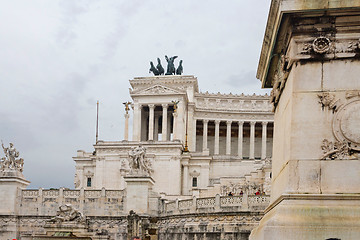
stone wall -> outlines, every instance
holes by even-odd
[[[70,204],[72,205],[86,216],[116,216],[124,214],[124,191],[120,190],[107,190],[103,189],[99,190],[86,190],[82,189],[78,190],[70,190],[61,188],[59,189],[40,189],[42,188],[34,190],[21,190],[19,198],[20,202],[19,213],[21,215],[31,215],[54,216],[60,205],[65,204]]]

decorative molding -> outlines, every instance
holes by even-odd
[[[177,94],[175,95],[181,94],[185,94],[185,92],[183,92],[161,85],[154,85],[156,86],[152,86],[145,89],[142,89],[138,91],[131,91],[130,94],[133,95],[172,95]]]

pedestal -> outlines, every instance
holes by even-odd
[[[155,182],[151,177],[145,176],[128,176],[124,178],[127,186],[126,189],[126,212],[130,212],[132,210],[138,214],[149,214],[150,212],[149,200],[150,196],[150,192]]]
[[[360,73],[359,46],[360,30],[360,1],[322,1],[281,0],[272,2],[267,28],[257,76],[262,80],[263,87],[273,87],[271,98],[275,111],[273,147],[271,203],[258,227],[251,232],[250,240],[264,239],[269,240],[290,239],[294,240],[323,239],[343,240],[360,239],[360,162],[359,158],[360,148],[360,82],[358,77]]]
[[[26,180],[21,172],[14,170],[9,169],[7,170],[3,170],[0,173],[0,214],[5,215],[13,215],[18,213],[18,208],[20,204],[20,193],[21,189],[25,189],[30,183],[30,182]]]

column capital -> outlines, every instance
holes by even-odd
[[[267,121],[263,121],[262,124],[264,126],[265,126],[269,123]]]
[[[155,108],[155,104],[148,104],[148,106],[150,109],[154,109]]]
[[[230,120],[226,121],[227,126],[228,125],[231,125],[232,121]]]
[[[238,125],[241,126],[244,124],[244,121],[238,121]]]
[[[170,104],[162,104],[163,109],[167,109],[169,105]]]
[[[219,120],[215,120],[215,124],[220,124],[221,121]]]
[[[204,124],[206,124],[210,121],[208,119],[204,119],[202,120]]]
[[[250,125],[254,126],[256,123],[256,121],[250,121]]]

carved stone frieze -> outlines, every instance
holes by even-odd
[[[165,86],[160,85],[156,85],[145,89],[143,89],[139,91],[131,91],[131,94],[136,95],[163,95],[172,94],[170,95],[177,94],[182,94],[186,93],[183,91],[179,91]]]
[[[331,45],[331,40],[326,37],[316,37],[313,42],[312,47],[315,53],[322,54],[329,52]]]
[[[255,98],[251,99],[228,98],[196,97],[196,108],[203,110],[218,110],[235,111],[239,112],[240,111],[257,111],[255,112],[263,111],[268,112],[266,111],[271,111],[272,107],[269,101],[269,96],[265,95],[259,99]]]

